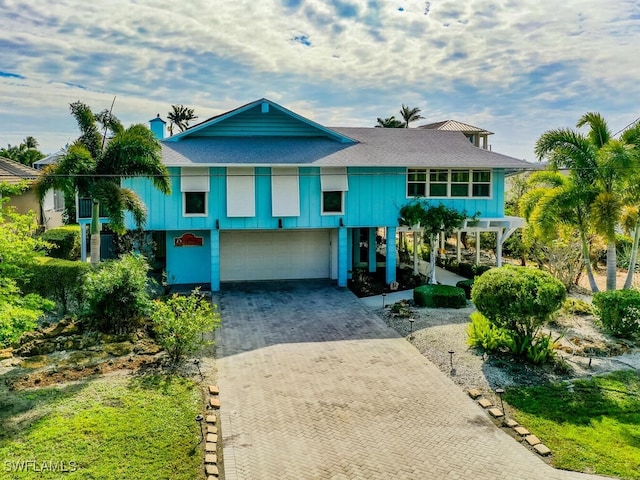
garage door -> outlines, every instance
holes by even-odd
[[[330,230],[296,231],[248,231],[220,232],[220,281],[288,279],[319,278],[330,278]]]

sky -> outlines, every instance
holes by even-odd
[[[574,128],[580,116],[592,110],[605,115],[613,134],[640,117],[640,0],[234,0],[93,0],[0,0],[0,146],[19,144],[26,136],[35,136],[43,153],[53,153],[79,136],[68,104],[80,100],[97,112],[111,107],[124,124],[146,123],[158,114],[165,118],[173,103],[194,108],[199,121],[264,97],[325,126],[374,127],[377,117],[399,116],[402,104],[419,108],[424,120],[411,123],[411,127],[452,118],[496,133],[489,140],[494,151],[535,162],[534,143],[546,129]]]

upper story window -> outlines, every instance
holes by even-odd
[[[207,216],[208,193],[210,189],[210,184],[209,169],[206,167],[181,167],[181,193],[182,191],[183,216]]]
[[[345,167],[321,167],[321,190],[322,196],[321,215],[336,215],[344,213],[344,204],[345,192],[348,191],[348,182],[347,171]]]
[[[407,197],[462,198],[486,198],[491,197],[491,170],[449,169],[422,169],[408,168],[407,173]]]

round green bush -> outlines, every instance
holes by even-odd
[[[522,350],[533,344],[537,333],[542,326],[551,319],[552,315],[561,308],[566,297],[566,289],[561,282],[546,272],[529,267],[504,266],[492,269],[476,278],[472,290],[472,299],[477,309],[495,325],[508,331],[514,342],[513,352],[518,355],[526,353]]]
[[[414,289],[413,297],[414,301],[417,306],[437,308],[460,308],[466,306],[466,298],[464,290],[462,288],[446,285],[424,285]]]
[[[618,290],[614,291],[605,291],[595,293],[593,297],[593,304],[596,310],[600,323],[605,331],[615,336],[630,339],[637,335],[640,335],[640,292],[633,290]]]
[[[474,283],[474,279],[468,279],[460,281],[456,282],[456,287],[461,288],[465,291],[465,295],[467,299],[471,299],[471,291]]]

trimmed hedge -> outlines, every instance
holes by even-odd
[[[468,280],[463,280],[456,283],[456,287],[461,288],[463,289],[465,293],[466,299],[470,300],[471,298],[471,291],[475,280],[473,279],[466,279]]]
[[[91,268],[87,262],[73,261],[48,257],[40,257],[37,262],[29,267],[27,279],[23,286],[24,293],[36,293],[57,303],[64,313],[75,310],[79,305],[81,293],[80,289],[85,273]]]
[[[47,256],[57,258],[68,260],[75,260],[79,258],[80,254],[80,225],[67,225],[47,230],[42,234],[41,239],[53,245],[47,250]]]
[[[593,297],[593,304],[599,317],[599,321],[606,332],[618,337],[625,338],[632,338],[637,335],[640,335],[640,292],[633,290],[617,290],[615,291],[605,291],[595,293]]]
[[[413,295],[414,301],[417,306],[437,308],[460,308],[466,306],[466,299],[465,292],[462,288],[446,285],[424,285],[414,289]]]

